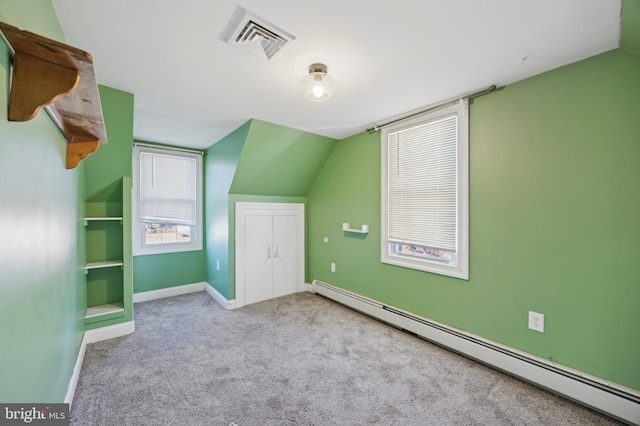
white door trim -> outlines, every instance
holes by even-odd
[[[298,254],[296,268],[296,291],[301,292],[306,290],[305,283],[305,247],[304,238],[305,234],[304,221],[304,203],[266,203],[244,202],[235,202],[235,302],[235,307],[238,308],[246,305],[245,291],[245,276],[244,272],[245,260],[244,249],[243,244],[245,239],[244,230],[244,218],[248,216],[256,215],[295,215],[297,222],[296,249]]]

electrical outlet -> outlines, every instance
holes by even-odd
[[[332,262],[330,268],[331,268],[331,272],[336,272],[336,267],[335,263]]]
[[[528,324],[528,328],[542,333],[544,332],[544,315],[540,313],[529,311]]]
[[[220,261],[218,260],[216,260],[216,270],[219,271],[220,269]]]

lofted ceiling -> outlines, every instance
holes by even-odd
[[[242,0],[82,0],[52,0],[67,43],[87,51],[93,56],[98,83],[135,94],[134,138],[195,148],[207,148],[252,118],[339,139],[350,136],[396,116],[495,84],[504,85],[619,47],[621,0],[343,0]],[[270,61],[220,40],[239,5],[296,37]],[[305,100],[300,92],[300,82],[313,62],[324,62],[336,82],[336,93],[329,101],[318,103]]]

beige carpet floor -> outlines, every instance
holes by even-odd
[[[142,303],[135,306],[136,332],[131,335],[89,345],[86,354],[71,412],[72,425],[236,425],[240,426],[299,425],[609,425],[618,423],[593,411],[362,315],[317,295],[302,293],[263,302],[226,312],[207,294],[203,292]]]

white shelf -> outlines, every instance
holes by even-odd
[[[104,216],[106,217],[84,217],[84,223],[86,227],[88,224],[88,222],[95,221],[117,221],[122,222],[123,218],[121,217],[110,217]]]
[[[112,303],[110,304],[106,304],[97,306],[89,307],[86,309],[85,319],[92,318],[124,311],[122,303]]]
[[[361,228],[362,229],[352,229],[350,223],[343,223],[342,226],[342,230],[346,232],[359,233],[365,234],[369,232],[369,225],[367,224],[363,224]]]
[[[96,269],[114,267],[119,266],[123,266],[124,264],[122,260],[116,260],[112,261],[107,261],[89,262],[85,264],[84,268],[85,270]]]
[[[84,220],[89,221],[118,221],[124,219],[121,217],[84,217]]]

